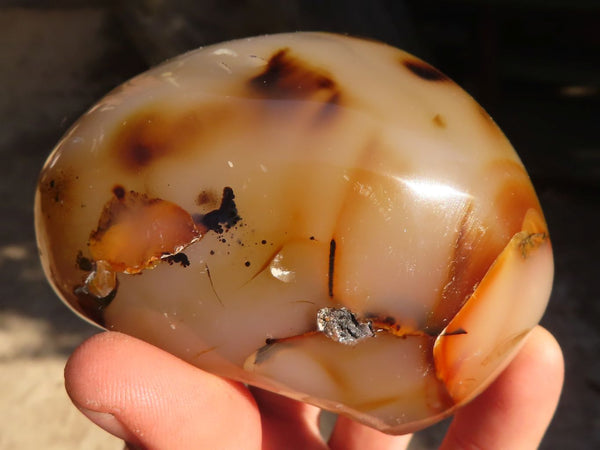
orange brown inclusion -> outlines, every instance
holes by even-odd
[[[163,256],[176,253],[200,238],[203,231],[199,229],[189,213],[174,203],[160,199],[151,199],[144,195],[132,191],[120,196],[113,197],[105,206],[102,212],[98,227],[90,236],[89,246],[92,257],[95,261],[103,261],[109,264],[110,269],[117,272],[136,273],[156,265]]]

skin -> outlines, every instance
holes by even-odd
[[[74,404],[94,422],[112,434],[126,441],[129,448],[160,449],[292,449],[314,450],[329,449],[360,449],[387,450],[406,449],[411,436],[389,436],[342,417],[338,420],[329,442],[323,442],[318,430],[318,408],[254,388],[247,389],[241,384],[223,379],[200,370],[146,343],[116,332],[105,332],[90,338],[73,353],[65,368],[66,388]],[[559,345],[548,331],[538,326],[530,334],[520,353],[492,385],[481,395],[457,413],[442,444],[441,449],[475,449],[488,448],[535,449],[539,445],[556,409],[563,382],[564,362]]]

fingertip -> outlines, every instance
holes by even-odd
[[[547,330],[538,326],[529,335],[523,347],[510,364],[485,392],[457,412],[442,445],[441,449],[472,448],[500,448],[523,449],[537,448],[550,424],[559,400],[564,378],[564,362],[562,352],[557,341]]]

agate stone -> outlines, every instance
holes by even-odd
[[[41,172],[35,203],[37,240],[45,272],[58,295],[78,314],[104,328],[133,335],[166,350],[204,370],[317,405],[392,434],[411,432],[440,420],[484,390],[511,359],[544,312],[552,285],[553,261],[546,223],[526,170],[502,132],[478,104],[445,75],[414,56],[380,43],[325,33],[293,33],[238,40],[185,53],[132,79],[105,96],[73,125],[53,151]]]

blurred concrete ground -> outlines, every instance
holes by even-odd
[[[556,335],[564,349],[567,365],[566,387],[559,409],[542,449],[600,449],[600,289],[598,285],[600,242],[596,233],[600,226],[600,139],[598,134],[600,115],[600,41],[593,25],[600,17],[597,8],[501,8],[474,7],[468,2],[405,1],[406,9],[398,2],[332,2],[292,1],[276,5],[260,0],[241,2],[193,2],[129,1],[114,9],[109,1],[60,0],[51,9],[42,1],[0,2],[0,217],[0,411],[4,412],[0,427],[0,449],[121,449],[123,444],[92,426],[71,405],[63,388],[62,369],[69,354],[82,340],[96,331],[63,307],[45,281],[37,259],[33,230],[32,203],[36,177],[47,154],[72,122],[106,91],[153,63],[200,44],[259,33],[303,29],[323,29],[373,37],[398,45],[429,59],[477,96],[510,138],[529,169],[549,222],[555,251],[557,275],[552,299],[543,323]],[[420,434],[413,448],[435,448],[444,429],[444,424]]]

